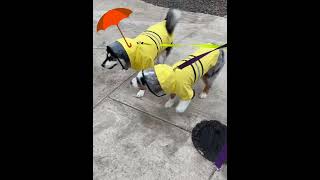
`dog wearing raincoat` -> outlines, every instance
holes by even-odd
[[[173,44],[173,32],[176,25],[181,16],[180,11],[173,9],[169,9],[165,19],[157,24],[151,26],[146,30],[142,33],[133,39],[129,38],[125,38],[130,45],[133,45],[130,47],[127,46],[125,41],[123,38],[119,39],[107,46],[107,54],[106,58],[102,64],[102,67],[110,69],[114,68],[116,65],[120,64],[122,67],[122,69],[128,70],[129,67],[138,72],[144,69],[151,68],[157,63],[164,63],[165,59],[170,53],[172,47],[163,47],[159,45],[163,44]],[[142,86],[136,96],[137,97],[141,97],[145,94],[145,90]]]
[[[160,64],[156,65],[152,68],[147,69],[140,71],[134,79],[130,83],[133,87],[138,88],[142,86],[147,86],[150,91],[155,95],[159,97],[166,94],[170,94],[170,98],[165,104],[165,108],[173,107],[176,97],[179,97],[179,102],[176,108],[176,112],[181,113],[185,111],[194,97],[196,92],[192,89],[196,83],[200,78],[204,81],[205,85],[203,90],[200,95],[200,98],[206,98],[214,80],[217,76],[221,70],[224,65],[224,51],[222,50],[213,51],[200,59],[194,62],[190,65],[183,68],[184,69],[177,68],[178,66],[194,57],[198,56],[213,49],[205,48],[200,48],[192,54],[187,58],[183,60],[179,61],[172,66],[165,64]]]

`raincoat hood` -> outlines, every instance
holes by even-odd
[[[168,94],[174,91],[175,91],[175,82],[176,78],[174,78],[175,73],[172,67],[166,64],[159,64],[154,67],[154,70],[156,74],[161,87],[164,91],[164,92]]]
[[[121,64],[122,68],[128,70],[131,66],[130,59],[129,59],[127,51],[129,49],[134,50],[134,48],[133,44],[131,48],[129,48],[126,46],[128,45],[124,45],[121,43],[123,40],[123,39],[119,41],[116,41],[107,46],[107,52],[110,52],[118,61]],[[131,41],[128,38],[129,42]]]
[[[165,26],[166,22],[165,20],[150,27],[145,31],[133,39],[127,38],[126,39],[129,44],[131,43],[132,47],[129,48],[126,44],[125,39],[121,38],[116,41],[121,44],[122,47],[125,51],[130,62],[130,67],[135,70],[138,71],[152,67],[154,67],[155,62],[158,56],[164,51],[166,47],[159,46],[163,43],[166,44],[171,44],[173,41],[173,36],[168,33]]]

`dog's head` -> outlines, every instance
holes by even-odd
[[[150,69],[146,69],[139,72],[136,77],[132,79],[130,83],[132,87],[139,89],[146,89],[147,86],[147,90],[148,88],[150,92],[156,96],[160,97],[165,95],[165,93],[162,88],[161,86],[154,70],[154,68],[148,68]]]
[[[128,70],[129,67],[131,66],[129,58],[126,51],[119,42],[116,41],[107,46],[106,51],[106,58],[102,64],[100,65],[105,68],[112,69],[119,64],[120,64],[123,69]]]
[[[105,61],[101,64],[102,67],[110,69],[114,68],[117,64],[118,66],[118,62],[117,57],[114,56],[114,55],[107,51],[106,57]]]
[[[134,78],[130,81],[130,85],[135,88],[138,89],[145,89],[146,85],[145,79],[144,78],[142,74],[142,71],[140,71],[135,78]]]

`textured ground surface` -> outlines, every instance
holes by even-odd
[[[175,1],[169,0],[142,0],[144,1],[158,6],[170,8],[178,8],[182,10],[194,12],[198,12],[215,15],[220,16],[226,16],[227,14],[227,0],[173,0]]]
[[[93,0],[94,9],[93,30],[93,83],[93,112],[93,179],[98,180],[121,179],[208,179],[214,171],[214,166],[200,155],[193,147],[190,132],[197,123],[205,119],[216,119],[227,124],[227,65],[216,80],[207,99],[200,99],[196,96],[190,106],[184,114],[176,114],[174,109],[164,109],[163,106],[168,97],[158,98],[147,92],[141,100],[134,97],[137,91],[129,87],[129,80],[134,77],[135,71],[122,71],[119,66],[111,70],[102,69],[100,65],[105,57],[105,45],[119,38],[120,34],[116,27],[111,27],[105,31],[95,32],[96,24],[101,15],[112,8],[123,7],[129,7],[133,12],[129,18],[122,21],[120,26],[125,36],[134,37],[143,31],[149,26],[163,19],[168,9],[140,1],[122,0],[117,1]],[[175,43],[203,43],[210,42],[223,43],[227,41],[227,19],[212,15],[182,11],[183,17],[175,30]],[[196,49],[190,47],[174,48],[166,63],[171,64],[183,58]],[[227,168],[225,166],[220,173],[215,173],[211,179],[226,179]],[[196,93],[200,94],[202,82],[196,85]]]

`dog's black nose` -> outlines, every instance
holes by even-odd
[[[105,64],[104,63],[100,65],[103,66],[101,67],[105,68]]]
[[[130,81],[130,85],[132,85],[132,81]]]

